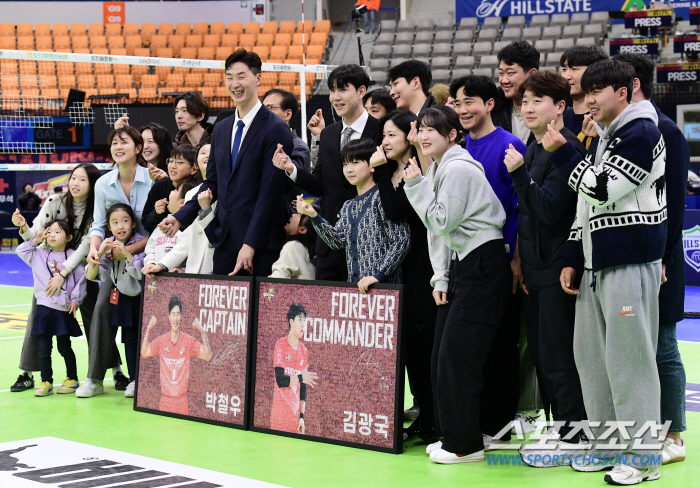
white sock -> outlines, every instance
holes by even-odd
[[[121,367],[117,366],[119,367],[112,368],[113,377],[118,372],[122,372]]]

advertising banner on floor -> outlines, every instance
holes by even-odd
[[[254,369],[253,405],[251,429],[272,433],[399,454],[402,450],[403,366],[400,352],[401,338],[401,285],[374,285],[366,295],[360,294],[356,284],[272,279],[258,280]]]
[[[619,53],[626,53],[643,54],[656,55],[659,51],[659,37],[636,37],[634,38],[626,38],[610,39],[610,55],[613,56]]]
[[[700,80],[700,63],[673,63],[669,64],[661,64],[657,65],[657,83],[672,83],[695,82]]]
[[[136,410],[246,429],[246,410],[247,386],[252,278],[167,273],[150,278],[145,278],[142,296],[142,315],[137,386],[134,406]]]
[[[674,37],[674,53],[696,53],[700,52],[700,36],[696,35],[685,35]]]

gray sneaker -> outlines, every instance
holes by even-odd
[[[133,398],[135,393],[135,381],[131,381],[128,385],[125,391],[124,396],[127,398]]]
[[[83,398],[89,398],[97,395],[104,394],[103,380],[95,380],[88,378],[84,382],[76,391],[76,397]]]
[[[650,481],[660,479],[660,472],[658,467],[654,468],[639,469],[632,466],[619,464],[615,466],[611,472],[606,474],[604,479],[607,483],[615,485],[624,485],[622,486],[638,484],[644,481]]]

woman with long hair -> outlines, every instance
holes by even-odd
[[[405,314],[404,329],[407,341],[406,366],[412,392],[420,409],[419,415],[406,432],[409,437],[416,436],[425,442],[436,441],[432,385],[430,373],[437,307],[432,297],[430,282],[433,273],[430,262],[426,229],[408,200],[404,188],[404,170],[412,158],[417,158],[417,149],[408,139],[412,124],[417,121],[416,115],[406,109],[388,113],[380,119],[378,129],[383,136],[381,145],[371,159],[371,165],[375,167],[375,179],[387,217],[394,220],[404,219],[408,222],[411,233],[411,250],[402,265],[404,292]]]
[[[12,222],[19,228],[21,237],[26,241],[36,238],[39,233],[45,231],[48,223],[57,219],[66,221],[72,232],[72,244],[75,250],[59,267],[47,284],[45,291],[47,296],[58,295],[70,274],[78,267],[83,267],[90,247],[90,238],[89,233],[93,218],[96,183],[100,177],[100,172],[92,163],[81,163],[74,168],[69,177],[68,184],[68,191],[61,194],[53,195],[48,198],[34,220],[31,229],[18,209],[13,215]],[[37,335],[31,336],[38,303],[33,299],[26,329],[19,367],[23,371],[10,391],[20,392],[33,387],[34,383],[32,372],[40,370]],[[86,336],[89,336],[91,319],[100,287],[94,283],[89,283],[87,287],[87,295],[80,305],[80,311]]]

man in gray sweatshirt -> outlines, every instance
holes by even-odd
[[[453,110],[441,106],[429,108],[420,114],[418,122],[419,139],[425,155],[435,160],[423,178],[414,159],[405,174],[405,190],[409,201],[428,230],[429,250],[434,275],[431,281],[438,310],[432,368],[436,410],[436,426],[442,435],[442,440],[428,446],[431,461],[443,464],[452,464],[484,460],[484,446],[480,424],[489,413],[489,409],[482,409],[484,385],[492,382],[484,376],[496,370],[499,359],[499,336],[504,332],[501,323],[511,289],[511,273],[501,229],[505,222],[505,212],[484,174],[483,167],[457,144],[462,132],[458,117]],[[513,419],[513,411],[505,414],[502,425]],[[499,403],[496,398],[488,402],[489,407]]]

